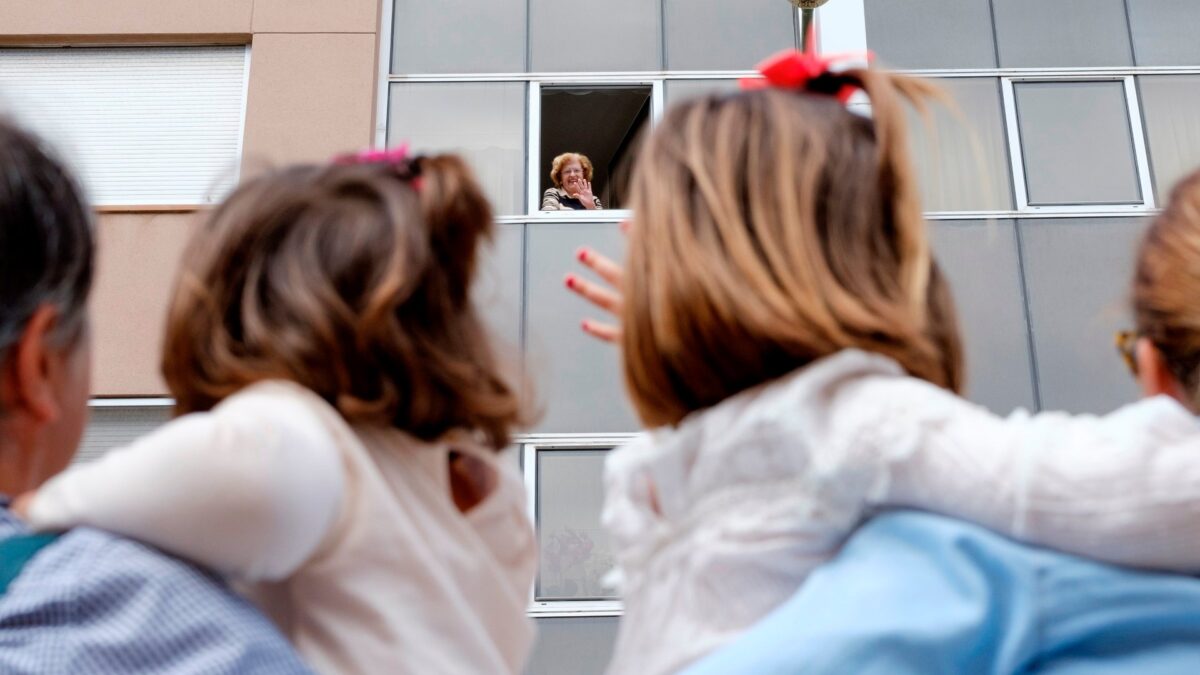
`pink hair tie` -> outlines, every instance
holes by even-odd
[[[381,150],[375,149],[368,149],[356,153],[339,155],[334,158],[333,163],[339,165],[382,164],[400,165],[409,159],[409,144],[405,142],[393,148]]]
[[[367,165],[380,164],[389,166],[398,170],[396,174],[410,182],[414,190],[419,191],[423,185],[419,172],[419,167],[409,158],[409,144],[405,142],[393,148],[384,150],[370,149],[356,153],[340,155],[334,158],[333,163],[340,166]]]

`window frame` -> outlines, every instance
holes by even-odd
[[[1045,213],[1058,214],[1103,212],[1113,214],[1144,214],[1156,211],[1154,188],[1136,79],[1133,75],[1072,74],[1068,75],[1007,75],[1000,78],[1005,125],[1007,130],[1011,172],[1017,213]],[[1126,103],[1125,113],[1133,144],[1136,173],[1142,198],[1141,203],[1117,203],[1034,205],[1029,204],[1027,175],[1015,94],[1015,85],[1029,82],[1037,83],[1106,82],[1121,82]]]
[[[582,451],[611,451],[635,438],[637,433],[613,433],[609,434],[539,434],[523,436],[517,440],[526,492],[528,515],[536,530],[540,525],[537,520],[538,508],[538,453],[545,451],[577,450]],[[529,590],[529,603],[527,614],[532,617],[620,616],[624,607],[620,600],[537,600],[535,579]]]
[[[527,207],[526,212],[529,217],[543,219],[549,217],[570,221],[578,220],[593,221],[599,214],[588,211],[560,211],[544,212],[540,210],[542,196],[541,181],[541,157],[542,87],[638,85],[651,87],[650,129],[656,127],[663,114],[665,78],[649,76],[634,77],[622,76],[611,79],[552,76],[528,79],[528,85],[526,145],[527,161],[526,177],[527,197]],[[633,214],[629,209],[608,209],[601,212],[605,214],[604,221],[629,219]]]

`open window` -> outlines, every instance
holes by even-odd
[[[548,188],[565,187],[554,183],[551,173],[554,158],[563,153],[577,153],[585,156],[591,161],[593,172],[591,181],[592,194],[599,199],[603,210],[627,209],[629,181],[635,146],[643,131],[648,130],[655,113],[655,85],[648,83],[590,84],[543,84],[538,89],[540,118],[535,129],[539,140],[537,152],[531,154],[531,160],[536,157],[537,167],[531,167],[531,184],[538,186],[536,195],[531,195],[531,210],[540,210],[543,194]],[[569,194],[575,191],[567,186]]]

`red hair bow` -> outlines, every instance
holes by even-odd
[[[809,91],[809,82],[823,76],[836,74],[834,66],[848,62],[863,61],[871,62],[873,55],[869,52],[862,54],[839,54],[824,56],[811,52],[802,52],[792,49],[782,51],[763,61],[756,68],[764,78],[745,78],[740,81],[742,88],[748,90],[772,87],[800,91]],[[851,84],[847,83],[831,94],[845,105],[858,88]]]

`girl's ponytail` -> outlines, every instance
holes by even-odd
[[[855,69],[844,75],[865,92],[870,101],[878,159],[880,184],[895,232],[895,237],[900,265],[900,281],[915,316],[924,317],[929,291],[932,261],[916,172],[910,160],[910,148],[906,104],[912,106],[923,116],[927,115],[926,101],[931,99],[946,100],[940,90],[925,81],[874,69]]]
[[[418,176],[415,180],[424,222],[427,227],[433,268],[428,273],[442,278],[453,302],[460,307],[467,302],[470,290],[470,283],[476,273],[476,255],[481,241],[490,240],[494,227],[491,207],[473,173],[460,156],[448,154],[415,157]]]

